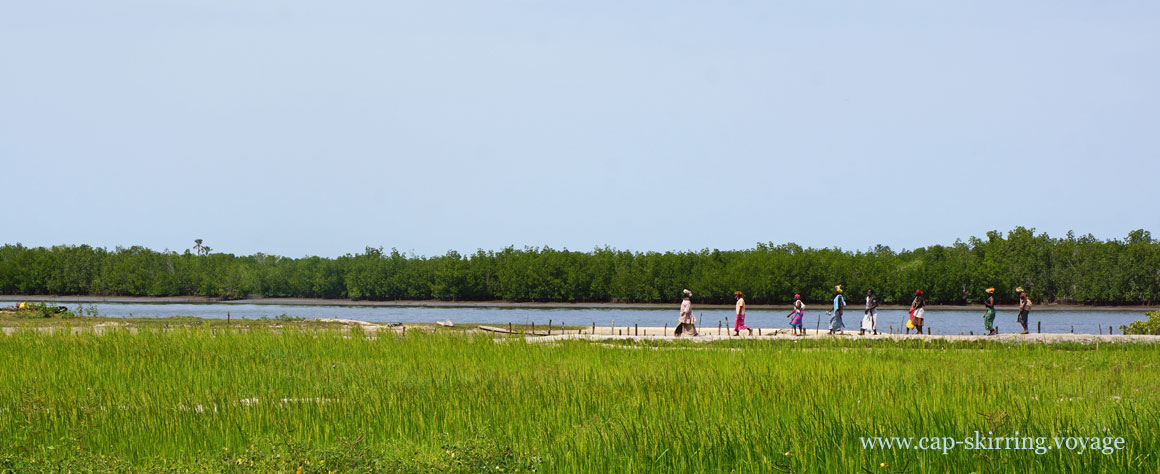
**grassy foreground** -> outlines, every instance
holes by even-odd
[[[775,472],[1160,472],[1160,353],[1154,345],[1106,344],[1100,346],[899,341],[723,341],[719,343],[532,343],[477,334],[364,334],[319,328],[239,331],[191,327],[166,331],[151,329],[74,334],[26,329],[0,340],[0,472]],[[977,430],[987,435],[1123,437],[1124,448],[1109,455],[1097,451],[963,450],[940,451],[863,449],[860,436],[969,436]]]

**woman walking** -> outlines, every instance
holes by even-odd
[[[842,318],[844,310],[845,302],[841,285],[836,285],[834,291],[833,310],[826,313],[831,315],[829,332],[830,336],[836,332],[840,332],[844,334],[844,323]]]
[[[868,331],[877,336],[876,324],[878,316],[877,308],[878,306],[878,301],[874,295],[873,290],[867,290],[865,315],[862,321],[861,326],[860,335],[864,335]]]
[[[1016,321],[1023,326],[1023,330],[1021,334],[1029,334],[1028,327],[1028,318],[1032,303],[1022,287],[1018,287],[1016,290],[1019,294],[1020,301],[1019,306],[1020,310]]]
[[[797,336],[799,335],[804,336],[805,332],[802,324],[804,317],[804,304],[801,300],[800,294],[795,294],[794,296],[795,300],[793,305],[794,307],[793,311],[789,314],[791,330],[793,331],[793,335]]]
[[[736,312],[735,316],[734,333],[735,336],[739,336],[739,331],[743,329],[748,331],[750,336],[753,333],[752,329],[745,325],[745,314],[746,306],[741,291],[735,291],[736,304],[735,308]]]
[[[986,308],[984,316],[984,325],[988,335],[992,335],[997,334],[997,332],[992,325],[996,315],[994,307],[994,288],[989,288],[984,291],[987,295],[984,300],[984,304]]]
[[[695,326],[695,317],[691,308],[691,298],[692,294],[690,290],[684,288],[683,293],[683,300],[680,307],[679,321],[675,331],[675,337],[680,337],[683,331],[689,333],[693,336],[699,336]]]
[[[911,305],[910,310],[912,317],[912,323],[920,336],[923,332],[923,330],[925,311],[925,301],[923,291],[920,289],[916,289],[916,295]],[[909,333],[909,329],[907,329],[907,333]]]

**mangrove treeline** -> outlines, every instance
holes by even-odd
[[[25,247],[19,244],[0,247],[0,294],[244,297],[248,296],[398,300],[498,300],[552,302],[674,302],[685,287],[693,290],[695,302],[731,302],[733,290],[742,290],[750,303],[786,303],[796,291],[810,302],[829,301],[833,285],[842,283],[851,304],[859,304],[866,289],[873,289],[885,303],[908,304],[916,288],[922,288],[931,303],[962,304],[980,301],[984,289],[995,286],[997,299],[1006,304],[1018,300],[1013,288],[1024,286],[1035,301],[1089,304],[1155,304],[1160,302],[1160,243],[1145,230],[1132,231],[1125,239],[1099,240],[1090,235],[1056,238],[1018,227],[1005,235],[992,231],[982,238],[897,252],[883,246],[863,251],[804,248],[795,244],[758,244],[755,248],[737,251],[635,252],[604,248],[584,252],[539,248],[514,248],[463,255],[453,251],[431,258],[373,248],[333,259],[317,257],[291,258],[261,254],[242,256],[223,253],[156,251],[137,246],[112,250],[87,246]]]

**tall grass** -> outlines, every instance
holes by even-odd
[[[71,334],[24,331],[0,339],[0,447],[9,470],[45,466],[46,473],[79,459],[94,470],[157,466],[194,472],[282,472],[428,471],[663,472],[1160,472],[1160,376],[1160,353],[1155,346],[1130,344],[1064,345],[867,341],[734,341],[711,344],[605,344],[581,341],[535,343],[477,335],[421,334],[368,336],[331,330],[231,331],[191,329]],[[1118,436],[1127,439],[1124,449],[1108,456],[1097,452],[951,451],[862,450],[859,436],[967,436],[975,432],[1037,436]]]

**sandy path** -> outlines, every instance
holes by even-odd
[[[792,336],[789,329],[768,329],[762,328],[760,337],[756,327],[752,337],[743,331],[741,336],[732,336],[732,331],[714,328],[700,330],[701,336],[695,337],[683,336],[679,338],[672,336],[673,327],[644,327],[612,328],[608,326],[598,326],[594,336],[590,327],[578,331],[570,329],[561,334],[558,328],[549,335],[542,335],[526,338],[530,341],[544,342],[573,339],[600,340],[674,340],[681,339],[701,342],[740,339],[771,340],[812,339],[883,340],[932,340],[965,341],[985,340],[1007,342],[1059,343],[1064,342],[1093,343],[1139,342],[1150,343],[1160,343],[1160,336],[1152,335],[1114,335],[1045,333],[1024,335],[1016,334],[1000,334],[996,336],[972,335],[952,335],[942,334],[926,335],[884,334],[859,336],[857,331],[848,331],[843,335],[830,336],[825,329],[818,331],[808,328],[806,336]],[[537,333],[542,334],[546,331],[537,327]]]

